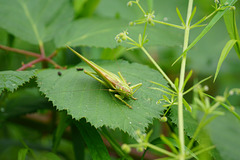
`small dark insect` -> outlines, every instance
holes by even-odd
[[[63,75],[62,74],[59,70],[58,75],[59,76]]]
[[[76,68],[77,71],[83,71],[83,68]]]

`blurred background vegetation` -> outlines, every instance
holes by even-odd
[[[30,148],[34,148],[36,155],[40,156],[44,155],[42,150],[51,151],[52,137],[56,126],[55,121],[49,121],[49,117],[57,119],[56,115],[45,108],[53,110],[51,103],[41,95],[36,88],[27,90],[21,92],[21,88],[36,86],[34,79],[30,83],[25,86],[21,87],[19,91],[9,95],[5,94],[8,100],[4,102],[9,107],[0,118],[0,159],[5,160],[16,159],[19,149],[23,148],[23,143],[18,140],[20,139],[25,142]],[[223,19],[221,19],[204,38],[199,41],[195,47],[190,50],[187,62],[187,70],[193,70],[194,75],[191,80],[191,84],[195,80],[199,80],[215,73],[219,57],[224,46],[230,38],[229,37]],[[88,18],[113,18],[123,20],[132,21],[142,17],[137,7],[127,8],[127,0],[69,0],[74,10],[74,15],[75,19]],[[206,82],[209,87],[209,93],[212,95],[222,95],[226,88],[233,88],[240,87],[239,81],[240,79],[240,65],[238,57],[233,48],[223,64],[219,76],[214,84],[212,79]],[[183,39],[176,45],[170,45],[160,46],[154,43],[149,35],[149,42],[146,46],[152,56],[169,76],[172,80],[179,75],[180,62],[171,67],[171,65],[182,52],[182,45]],[[139,50],[127,51],[120,46],[116,49],[82,46],[80,49],[88,54],[89,59],[110,60],[122,59],[147,65],[154,68],[144,54]],[[176,13],[177,6],[185,18],[186,14],[188,0],[175,0],[167,1],[156,0],[154,1],[142,1],[144,8],[155,11],[156,19],[163,20],[176,24],[181,24]],[[15,70],[21,67],[21,63],[26,63],[34,59],[29,57],[0,49],[0,70]],[[27,50],[35,52],[39,52],[39,47],[22,40],[9,33],[4,29],[0,27],[0,45],[5,45],[15,48]],[[59,147],[58,152],[63,159],[74,159],[74,152],[72,146],[70,132],[66,131]],[[213,11],[212,6],[215,2],[207,0],[194,1],[194,5],[197,6],[197,12],[193,21],[196,21],[207,15]],[[58,55],[53,59],[62,66],[72,66],[80,62],[76,58],[71,54],[66,54],[64,49],[58,47]],[[155,120],[154,124],[149,127],[154,127],[154,134],[159,136],[159,133],[167,132],[167,126]],[[112,132],[120,142],[129,143],[134,141],[127,135],[117,130]],[[46,52],[49,56],[57,48],[52,40],[44,44]],[[190,31],[190,42],[201,32],[202,28],[197,28]],[[240,106],[239,97],[233,96],[229,99],[234,106]],[[236,13],[237,25],[240,29],[240,21],[239,23],[240,14],[239,7],[237,7]],[[164,41],[165,37],[158,36],[159,41]],[[11,106],[16,106],[19,102],[18,109],[14,108],[11,111]],[[187,99],[191,102],[192,95],[188,95]],[[33,69],[42,67],[38,63]],[[239,0],[234,6],[240,6]],[[22,115],[29,112],[33,112],[33,114]],[[109,56],[108,52],[112,52],[112,56]],[[32,107],[33,103],[39,104]],[[27,100],[28,99],[27,103],[20,103]],[[1,95],[0,99],[5,96]],[[113,42],[115,37],[112,37]]]

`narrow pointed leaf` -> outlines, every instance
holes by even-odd
[[[174,84],[177,90],[178,90],[179,83],[179,79],[177,77],[174,82]]]
[[[183,103],[186,108],[189,112],[192,112],[192,110],[190,106],[187,101],[183,98]]]
[[[176,92],[169,88],[159,83],[153,81],[149,81],[152,83],[160,86],[164,88],[170,92],[172,93],[176,93]]]
[[[203,39],[201,38],[209,32],[207,31],[211,31],[210,30],[219,20],[229,9],[228,7],[227,9],[220,11],[216,14],[208,24],[203,30],[193,41],[184,51],[175,61],[172,65],[173,65],[186,53],[201,39]],[[234,4],[238,1],[236,0],[227,0],[229,6],[235,5]]]
[[[111,159],[106,148],[106,147],[103,142],[101,137],[97,131],[90,123],[86,123],[85,119],[81,119],[80,121],[75,123],[75,124],[79,131],[82,137],[84,137],[84,140],[87,146],[91,156],[93,160],[109,160]]]
[[[210,76],[202,80],[193,86],[183,93],[184,95],[188,93],[200,84],[211,78],[213,76]]]
[[[53,146],[52,148],[53,152],[56,152],[61,140],[63,134],[67,126],[69,126],[70,123],[72,119],[71,118],[71,117],[66,114],[66,111],[61,111],[59,114],[60,121],[59,122],[57,126],[57,128],[54,135],[53,140]]]
[[[178,8],[176,8],[176,11],[179,18],[184,26],[185,26],[185,23],[180,12]]]
[[[190,78],[191,78],[192,74],[192,70],[191,70],[186,77],[184,81],[184,83],[182,89],[182,91]]]
[[[79,130],[74,123],[71,125],[72,139],[73,147],[75,158],[77,160],[84,159],[85,155],[85,150],[84,152],[85,146],[84,139],[81,135]]]
[[[189,19],[189,20],[188,24],[189,22],[188,26],[190,24],[196,12],[196,5],[193,10]]]
[[[240,40],[239,37],[238,31],[236,23],[236,17],[235,8],[233,8],[227,12],[224,16],[224,19],[226,27],[228,31],[228,33],[231,39]],[[235,43],[234,48],[239,58],[240,58],[240,43]],[[222,4],[224,2],[223,0]]]
[[[18,160],[25,160],[26,158],[27,152],[28,154],[28,149],[26,148],[22,148],[24,149],[20,149],[18,152]]]
[[[218,63],[216,71],[214,78],[214,82],[215,81],[220,70],[222,64],[225,59],[230,51],[237,41],[238,40],[229,40],[223,49],[220,57]]]

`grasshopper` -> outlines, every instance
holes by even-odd
[[[117,93],[113,95],[131,109],[133,108],[125,101],[122,99],[128,99],[133,98],[131,99],[135,100],[137,99],[133,97],[133,94],[141,87],[142,83],[139,83],[130,87],[130,83],[126,83],[128,82],[125,80],[120,72],[118,72],[119,77],[113,73],[104,69],[93,62],[87,59],[77,52],[71,48],[72,47],[66,46],[74,53],[89,65],[95,72],[89,72],[84,70],[84,73],[90,76],[98,81],[106,87],[109,88],[109,92]],[[99,78],[94,75],[97,75],[101,78]]]

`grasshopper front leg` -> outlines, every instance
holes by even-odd
[[[127,103],[127,102],[123,100],[121,96],[118,94],[114,94],[115,97],[121,101],[131,109],[133,108]],[[110,92],[116,93],[118,91],[111,89],[109,89],[109,93]]]
[[[127,102],[123,100],[121,96],[119,94],[115,94],[114,96],[121,101],[131,109],[133,108],[127,103]]]
[[[105,86],[108,87],[107,83],[95,76],[97,74],[93,72],[89,72],[84,70],[84,73],[90,76],[95,79],[101,83]]]
[[[139,83],[130,87],[131,89],[135,89],[133,93],[134,94],[142,85],[142,83]],[[131,98],[135,100],[137,100],[137,98],[135,98],[132,96]]]

